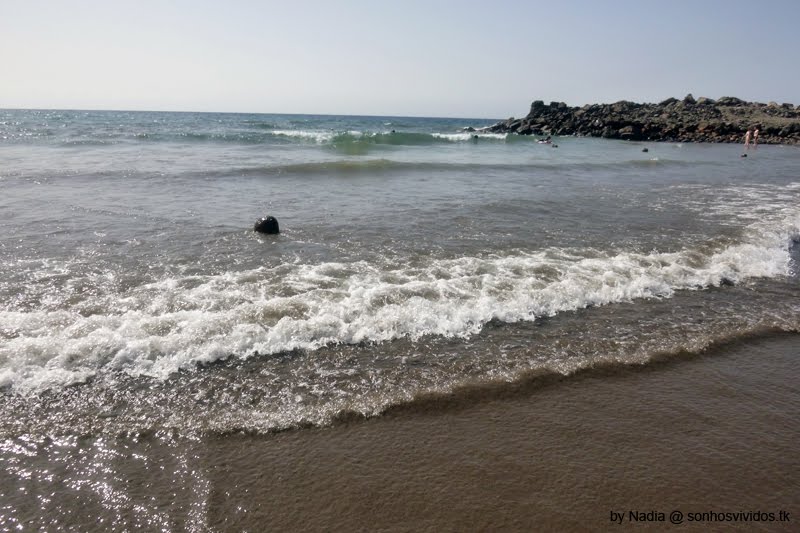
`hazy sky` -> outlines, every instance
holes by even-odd
[[[565,101],[571,105],[622,100],[658,101],[671,96],[735,96],[749,100],[800,103],[800,1],[739,0],[652,1],[418,0],[330,0],[326,1],[166,0],[0,0],[0,108],[57,108],[445,116],[501,118],[526,115],[532,99]]]

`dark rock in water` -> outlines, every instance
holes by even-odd
[[[277,219],[272,216],[267,216],[256,221],[254,227],[254,231],[256,232],[268,234],[279,234],[279,225]]]
[[[646,153],[650,151],[649,150],[648,148],[644,148],[643,147],[642,152]]]
[[[741,154],[741,156],[739,157],[746,158],[747,156],[747,154]]]
[[[473,127],[469,126],[462,129],[464,130],[461,131],[470,132],[474,132],[477,130]]]
[[[720,286],[733,286],[736,284],[731,279],[727,278],[722,278],[720,281]]]

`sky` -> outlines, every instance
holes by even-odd
[[[492,118],[526,115],[532,100],[563,101],[573,106],[620,101],[657,102],[667,98],[734,96],[752,101],[800,104],[799,32],[800,0],[550,0],[406,0],[391,2],[379,0],[216,0],[0,0],[0,108],[96,109],[374,115]]]

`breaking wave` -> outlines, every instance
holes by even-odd
[[[233,356],[241,358],[343,344],[376,343],[404,338],[416,341],[427,335],[465,339],[480,332],[489,321],[509,323],[535,320],[568,311],[644,298],[667,298],[682,290],[696,290],[755,279],[792,275],[792,244],[800,238],[800,216],[790,212],[781,221],[751,223],[740,242],[664,253],[612,252],[588,249],[552,249],[501,256],[432,259],[415,266],[387,262],[383,264],[361,261],[350,263],[293,264],[215,275],[171,277],[122,290],[108,280],[114,274],[97,272],[74,282],[93,289],[79,293],[53,288],[46,298],[47,304],[29,310],[8,302],[0,311],[0,386],[18,391],[40,390],[84,381],[99,373],[120,371],[133,376],[148,376],[164,379],[178,371]],[[63,272],[63,264],[49,267]]]

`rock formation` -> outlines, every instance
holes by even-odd
[[[788,104],[746,102],[735,97],[723,97],[716,100],[703,97],[696,99],[690,94],[682,100],[671,98],[656,104],[621,101],[611,104],[594,104],[581,107],[570,107],[562,102],[552,102],[548,105],[539,100],[533,102],[527,116],[520,119],[511,118],[484,129],[491,132],[527,135],[574,135],[616,139],[685,142],[742,142],[747,128],[759,126],[759,144],[800,144],[800,106]]]

